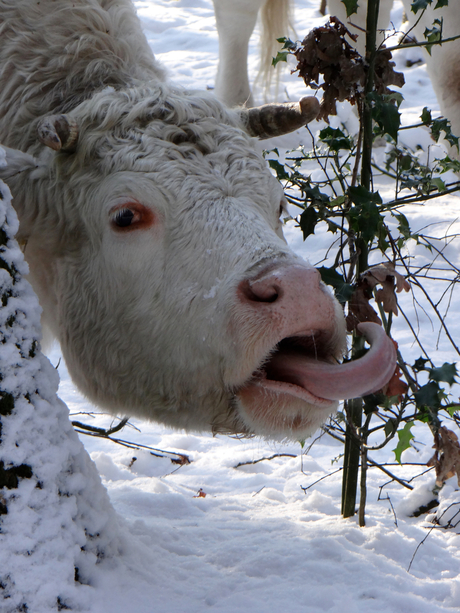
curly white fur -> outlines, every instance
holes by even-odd
[[[71,375],[82,391],[95,402],[111,411],[139,415],[179,427],[245,432],[253,431],[240,410],[236,393],[279,340],[279,307],[266,307],[264,319],[237,298],[237,288],[269,265],[287,269],[293,264],[306,268],[283,241],[279,217],[282,190],[241,128],[239,116],[206,93],[184,91],[165,82],[163,72],[151,54],[130,0],[0,0],[0,63],[4,67],[0,79],[0,142],[23,151],[25,156],[8,154],[22,172],[8,178],[20,220],[19,239],[24,241],[32,282],[42,305],[44,322],[59,340]],[[41,117],[64,112],[80,127],[76,151],[55,153],[38,142],[36,128]],[[121,206],[140,207],[150,221],[144,229],[120,231],[114,223],[114,212]],[[335,314],[327,323],[337,357],[343,350],[344,330],[337,304],[317,282],[313,293],[322,296]],[[303,329],[308,329],[308,300],[292,310],[295,323],[300,308]],[[292,435],[291,426],[273,428],[261,426],[257,429],[270,435]],[[258,323],[261,341],[246,337],[243,330]],[[319,421],[336,406],[332,402]]]

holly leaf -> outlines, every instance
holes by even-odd
[[[346,9],[347,17],[349,17],[353,14],[357,13],[358,7],[358,0],[341,0],[344,5]]]
[[[389,134],[396,142],[398,137],[398,131],[400,127],[400,114],[398,108],[398,101],[393,96],[391,97],[379,95],[374,92],[367,97],[372,101],[372,116],[384,134]]]
[[[434,140],[437,142],[441,136],[441,131],[445,132],[444,133],[444,138],[451,146],[455,146],[459,149],[459,138],[452,134],[451,127],[449,120],[442,118],[434,119],[431,126],[431,134]]]
[[[378,233],[383,221],[383,217],[378,206],[373,201],[368,201],[359,206],[352,207],[349,212],[349,214],[351,225],[354,231],[360,233],[364,241],[371,242]]]
[[[297,49],[297,44],[290,39],[286,37],[282,37],[280,38],[276,38],[277,42],[284,44],[283,45],[282,49],[295,50]]]
[[[319,138],[329,146],[329,148],[336,152],[340,150],[351,150],[353,145],[352,144],[352,138],[347,136],[338,128],[335,129],[329,126],[320,131]]]
[[[410,447],[410,442],[414,439],[414,435],[412,434],[411,429],[414,425],[414,421],[405,423],[403,428],[397,431],[398,439],[399,439],[396,448],[392,450],[395,454],[396,461],[401,465],[401,456],[402,452]]]
[[[393,418],[389,418],[384,427],[385,436],[387,437],[395,433],[397,429],[398,422],[397,420]]]
[[[420,117],[421,121],[426,125],[430,125],[432,123],[432,119],[431,110],[430,110],[426,107],[425,106]]]
[[[314,234],[315,228],[318,221],[318,216],[316,211],[313,206],[308,206],[305,210],[300,216],[299,225],[303,233],[304,240],[310,235]]]
[[[411,5],[411,11],[415,14],[420,10],[425,10],[432,2],[432,0],[414,0]]]
[[[371,192],[363,186],[360,185],[355,187],[349,187],[347,192],[350,198],[354,204],[358,206],[372,202],[376,204],[382,204],[382,200],[379,192]]]
[[[288,180],[289,176],[283,164],[281,164],[278,160],[270,159],[268,160],[267,160],[269,165],[275,172],[278,180]]]
[[[426,368],[426,364],[431,360],[421,357],[417,359],[412,367],[415,372],[419,372],[427,369]]]
[[[430,382],[421,387],[414,395],[415,400],[417,408],[422,409],[426,407],[437,410],[440,406],[439,393],[440,389],[438,383],[434,381],[430,381]]]
[[[316,184],[314,187],[305,186],[303,190],[306,198],[306,200],[310,200],[312,204],[319,206],[326,205],[330,202],[330,197],[325,193],[320,191],[320,190]]]
[[[276,56],[272,58],[272,66],[276,66],[279,62],[287,62],[287,58],[289,55],[289,51],[279,51]]]
[[[426,28],[424,32],[424,37],[427,42],[432,44],[427,44],[426,47],[427,52],[431,55],[431,51],[433,44],[437,43],[442,39],[442,20],[435,19],[433,23],[433,28]]]
[[[335,295],[337,299],[341,304],[345,304],[350,299],[353,294],[354,289],[344,278],[344,277],[333,268],[322,267],[317,269],[321,276],[322,281],[327,285],[332,286],[335,291]]]
[[[457,374],[456,364],[445,363],[440,367],[431,369],[429,374],[429,378],[433,381],[438,382],[447,382],[451,387],[455,382],[455,378]]]
[[[442,192],[447,190],[446,186],[444,182],[441,178],[437,177],[436,177],[432,179],[432,183],[435,185],[439,192]]]
[[[409,223],[405,215],[401,213],[393,213],[394,217],[398,220],[398,229],[401,235],[406,239],[410,238],[412,234],[411,235],[411,231]]]
[[[456,404],[455,404],[447,407],[446,410],[449,414],[452,418],[456,412],[460,411],[460,405]]]

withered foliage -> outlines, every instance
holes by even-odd
[[[307,86],[315,84],[324,90],[320,113],[318,119],[328,120],[328,115],[337,115],[336,102],[346,100],[355,105],[363,94],[368,68],[368,64],[346,39],[346,34],[355,42],[357,37],[349,32],[347,28],[335,17],[330,17],[330,23],[312,30],[294,53],[298,61],[297,70]],[[378,51],[375,60],[375,91],[380,94],[391,93],[387,86],[392,85],[402,86],[404,82],[404,74],[393,71],[394,62],[391,62],[391,53],[383,48]],[[320,85],[321,77],[323,81]]]
[[[397,397],[400,403],[403,397],[406,393],[408,389],[408,384],[404,381],[402,379],[403,376],[398,365],[397,365],[394,373],[391,379],[383,389],[383,393],[388,397]],[[396,349],[398,348],[397,343],[393,341],[396,345]]]
[[[368,286],[373,290],[379,283],[382,287],[376,291],[375,298],[377,302],[382,304],[384,311],[388,313],[392,312],[396,317],[398,313],[396,294],[402,291],[410,292],[410,285],[403,275],[397,272],[391,262],[386,262],[374,266],[370,268],[361,275],[361,278],[366,279]]]
[[[411,286],[406,279],[399,273],[395,270],[394,265],[390,262],[385,262],[371,267],[360,275],[353,294],[349,302],[349,312],[347,316],[347,327],[349,331],[355,330],[358,323],[367,322],[382,323],[376,312],[370,303],[374,290],[377,285],[382,285],[375,293],[375,298],[377,302],[382,304],[384,312],[391,313],[398,315],[397,301],[396,294],[404,290],[409,291]]]
[[[436,485],[441,488],[445,481],[456,474],[458,481],[460,487],[460,447],[457,435],[443,425],[434,437],[435,444],[434,445],[435,453],[426,465],[429,466],[434,466],[436,473]]]

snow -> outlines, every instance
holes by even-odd
[[[414,511],[431,500],[435,475],[424,466],[433,453],[428,428],[414,427],[416,444],[402,456],[414,466],[389,466],[394,473],[412,481],[413,490],[404,489],[375,467],[369,467],[367,526],[359,529],[356,518],[341,519],[340,510],[342,444],[319,433],[305,444],[309,452],[304,455],[300,444],[193,434],[135,420],[113,437],[162,450],[185,454],[192,462],[180,466],[145,449],[125,447],[97,437],[79,436],[95,464],[91,463],[67,420],[65,406],[56,398],[57,374],[40,354],[25,360],[7,343],[0,352],[3,390],[19,388],[23,399],[5,420],[1,439],[12,444],[1,453],[10,462],[30,464],[41,485],[31,479],[21,479],[18,489],[7,490],[8,515],[3,515],[0,539],[0,575],[5,597],[2,612],[20,611],[21,602],[29,602],[29,613],[48,613],[63,606],[88,613],[219,612],[288,613],[413,613],[452,611],[460,608],[459,537],[455,529],[433,528],[432,515],[411,516]],[[153,49],[175,80],[187,87],[202,89],[213,86],[217,57],[217,41],[211,0],[140,0],[135,2]],[[415,292],[400,297],[402,307],[439,364],[456,361],[456,355],[430,312],[416,306],[416,298],[427,308],[423,297]],[[410,207],[405,212],[415,229],[425,227],[445,245],[444,234],[459,231],[460,200],[452,195],[443,202]],[[405,66],[406,52],[399,52],[395,58],[406,76],[404,123],[416,122],[423,107],[439,108],[423,65]],[[48,353],[61,378],[59,394],[70,410],[71,418],[101,427],[109,427],[114,419],[100,413],[73,387],[57,346]],[[23,311],[12,333],[18,334],[18,344],[37,338],[39,308],[28,284],[23,280],[12,305],[0,312],[4,322],[11,312]],[[316,264],[327,247],[327,236],[320,231],[305,242],[292,223],[285,232],[294,249]],[[440,523],[455,525],[460,503],[456,482],[451,479],[441,492]],[[317,0],[303,0],[295,19],[299,36],[325,20],[317,12]],[[395,336],[408,360],[420,356],[402,316],[395,320]],[[286,70],[279,90],[294,100],[304,95],[303,83]],[[447,319],[455,339],[460,337],[458,308],[454,293]],[[405,134],[406,144],[428,146],[427,133],[421,128]],[[257,73],[257,32],[251,41],[249,64],[252,81]],[[369,454],[376,461],[394,462],[393,445]],[[430,254],[423,247],[413,245],[413,266],[430,261]],[[14,232],[16,224],[5,186],[2,211]],[[279,147],[294,147],[305,137],[299,133],[273,141]],[[24,273],[21,251],[11,243],[10,260]],[[445,251],[457,266],[460,262],[458,238]],[[356,119],[344,104],[338,118],[352,126]],[[400,24],[402,8],[398,3],[391,18]],[[440,293],[435,283],[426,281],[431,292]],[[74,583],[74,566],[78,566],[80,582]],[[2,284],[8,282],[4,269],[0,269]],[[101,487],[95,466],[108,493]]]

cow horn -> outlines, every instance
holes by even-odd
[[[39,140],[45,145],[56,151],[63,151],[71,153],[75,151],[78,138],[78,126],[75,120],[66,115],[62,114],[60,115],[51,115],[43,118],[39,123],[37,128]]]
[[[304,97],[298,102],[294,103],[272,104],[268,104],[247,109],[241,109],[241,116],[245,124],[247,132],[252,136],[261,139],[266,139],[271,137],[283,135],[296,130],[304,126],[315,119],[319,113],[320,107],[319,101],[314,97]]]

